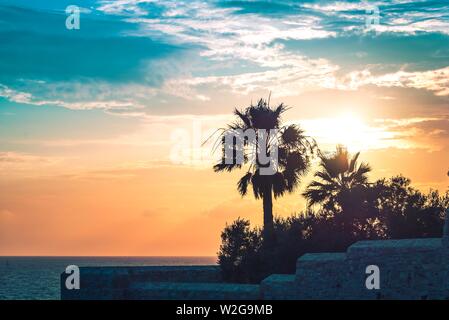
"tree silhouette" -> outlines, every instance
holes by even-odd
[[[258,228],[251,228],[248,220],[238,219],[224,229],[221,236],[222,241],[218,255],[223,276],[226,281],[248,283],[258,283],[271,274],[295,273],[297,259],[305,253],[316,252],[341,252],[357,241],[366,240],[441,237],[444,221],[445,211],[449,206],[449,188],[443,195],[434,189],[425,193],[411,186],[411,180],[401,175],[392,177],[388,179],[384,178],[368,184],[367,173],[371,170],[367,164],[357,164],[359,153],[351,157],[345,148],[338,146],[334,154],[326,156],[320,153],[321,169],[314,175],[317,179],[310,184],[304,194],[310,202],[307,211],[285,218],[276,218],[274,222],[274,232],[276,241],[270,246],[265,245],[265,234]],[[322,204],[314,207],[310,204]]]
[[[442,226],[445,216],[445,211],[449,204],[449,190],[441,196],[437,190],[431,190],[426,194],[411,186],[411,180],[401,175],[386,179],[382,179],[373,184],[371,189],[374,191],[378,199],[376,205],[378,211],[378,215],[387,236],[395,239],[421,237],[441,237]]]
[[[287,109],[283,103],[272,109],[267,101],[260,99],[256,105],[251,105],[240,112],[237,108],[234,112],[237,120],[222,131],[219,142],[221,146],[222,156],[221,162],[214,166],[214,172],[229,171],[236,169],[243,169],[247,171],[238,182],[237,186],[239,193],[244,197],[247,193],[250,184],[256,199],[262,198],[263,202],[264,224],[264,242],[271,242],[273,234],[273,222],[272,199],[282,196],[287,192],[293,192],[300,182],[301,178],[307,171],[310,165],[310,157],[315,153],[316,145],[314,140],[304,135],[303,131],[296,125],[282,126],[281,116]],[[275,174],[263,174],[262,169],[272,165]],[[256,139],[251,139],[246,135],[250,131],[256,132]],[[235,138],[231,144],[226,142],[226,135],[230,135]],[[261,161],[261,156],[268,156],[269,164]],[[226,161],[226,155],[229,151],[233,156],[231,160]],[[243,154],[242,161],[238,161],[238,153]],[[273,150],[277,145],[277,156]],[[260,139],[263,135],[266,139]]]
[[[276,238],[274,246],[268,248],[262,245],[262,234],[259,228],[251,228],[249,221],[239,219],[226,226],[222,233],[222,241],[218,255],[221,268],[225,281],[249,283],[258,283],[271,274],[290,274],[295,272],[297,259],[305,253],[330,252],[344,252],[353,243],[360,240],[367,240],[441,237],[444,223],[445,211],[449,206],[449,189],[442,194],[435,190],[424,193],[411,186],[410,179],[400,175],[388,179],[383,178],[372,183],[366,188],[366,203],[375,213],[377,221],[374,226],[369,219],[360,220],[356,228],[351,228],[342,229],[340,218],[343,214],[329,215],[329,210],[322,207],[312,208],[286,218],[276,218],[274,222]],[[365,232],[370,229],[374,232]]]
[[[360,229],[367,219],[372,218],[373,212],[368,203],[368,182],[367,173],[371,171],[370,165],[363,163],[358,165],[357,161],[360,153],[356,153],[352,158],[345,147],[338,145],[335,153],[328,155],[320,154],[320,165],[321,169],[314,174],[317,179],[310,183],[303,195],[307,199],[309,207],[318,204],[322,205],[325,210],[332,213],[336,216],[335,222],[341,226],[346,234],[360,234],[356,229]]]

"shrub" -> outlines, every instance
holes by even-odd
[[[225,280],[230,282],[249,283],[257,283],[272,274],[291,274],[295,272],[297,259],[303,254],[311,252],[341,252],[346,250],[348,246],[357,241],[371,239],[441,237],[445,208],[449,207],[449,191],[443,195],[431,190],[428,194],[424,194],[410,186],[410,180],[400,176],[387,180],[383,179],[371,185],[366,192],[364,212],[359,215],[353,213],[349,214],[332,212],[327,209],[312,211],[286,218],[277,218],[274,222],[274,242],[267,246],[263,240],[263,231],[259,228],[251,228],[249,221],[239,218],[231,224],[226,226],[221,235],[222,241],[218,255],[218,261]]]

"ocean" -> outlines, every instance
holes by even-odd
[[[56,300],[60,299],[60,288],[59,279],[60,275],[68,265],[87,266],[143,266],[166,265],[207,265],[216,264],[217,257],[0,257],[0,300],[11,299],[19,299]]]

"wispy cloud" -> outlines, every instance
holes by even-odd
[[[54,14],[48,14],[45,32],[39,32],[24,23],[16,41],[29,41],[28,34],[34,31],[33,39],[43,37],[44,43],[54,43],[48,39],[60,38],[67,42],[56,51],[52,47],[45,51],[52,53],[41,56],[41,51],[31,55],[38,60],[28,63],[10,60],[22,58],[21,48],[9,47],[4,56],[6,76],[0,78],[0,96],[18,103],[57,106],[79,110],[103,109],[108,110],[127,110],[129,115],[185,112],[184,108],[194,109],[191,103],[206,104],[222,94],[252,95],[274,91],[278,97],[297,96],[305,92],[324,89],[355,90],[367,85],[424,89],[441,96],[448,96],[447,66],[442,67],[445,51],[434,49],[426,67],[416,65],[404,70],[400,61],[388,66],[377,63],[377,72],[372,72],[371,57],[391,52],[385,49],[395,39],[389,39],[380,45],[352,52],[349,41],[347,56],[339,60],[334,58],[341,53],[318,53],[312,57],[302,46],[326,40],[345,40],[352,36],[374,39],[385,34],[394,34],[398,37],[438,33],[443,36],[449,32],[449,5],[443,1],[408,1],[404,0],[386,1],[316,1],[269,3],[258,1],[209,1],[101,0],[93,3],[92,10],[100,19],[89,13],[94,24],[83,28],[96,28],[98,35],[82,28],[83,38],[70,33],[61,37],[54,27],[59,21]],[[7,22],[1,27],[10,30],[11,19],[32,17],[31,12],[14,10],[7,8],[1,11]],[[367,31],[365,24],[368,9],[378,5],[380,12],[380,24]],[[71,68],[65,68],[60,59],[75,62]],[[298,51],[291,50],[291,43],[297,43]],[[69,60],[74,52],[82,56]],[[360,64],[353,63],[349,57],[354,57]],[[104,28],[104,18],[111,28]],[[109,53],[103,48],[116,48]],[[438,66],[431,68],[433,59]],[[74,51],[63,48],[74,46]]]
[[[115,100],[111,99],[113,95],[113,91],[112,86],[108,88],[108,93],[104,94],[98,94],[99,97],[103,96],[103,99],[93,100],[86,100],[86,98],[94,98],[89,95],[80,97],[82,90],[77,91],[73,94],[57,94],[52,93],[56,85],[61,90],[61,84],[50,84],[45,87],[46,88],[45,93],[38,92],[36,95],[30,92],[24,92],[15,90],[4,85],[0,84],[0,97],[3,97],[13,102],[41,106],[47,105],[64,107],[69,109],[78,110],[105,109],[105,110],[116,109],[138,109],[144,107],[135,99],[126,99],[126,91],[137,90],[132,92],[135,93],[139,91],[135,86],[123,87],[122,95]],[[153,92],[150,87],[142,89],[149,94]],[[52,99],[53,97],[59,95],[59,99]],[[73,84],[65,84],[69,86],[73,86]],[[137,97],[133,93],[133,98]],[[43,87],[40,84],[38,88]],[[34,89],[32,87],[28,89]],[[66,99],[63,99],[64,95]]]
[[[345,78],[340,88],[356,89],[362,86],[371,84],[382,87],[399,87],[421,89],[429,90],[440,96],[449,96],[449,67],[439,69],[435,70],[411,72],[401,71],[375,76],[368,70],[357,71],[349,73]]]
[[[235,93],[245,95],[257,92],[265,92],[268,90],[275,92],[277,97],[293,96],[311,90],[319,88],[330,88],[335,86],[335,73],[338,69],[338,67],[323,59],[310,60],[303,57],[293,56],[286,55],[278,61],[284,63],[281,67],[271,70],[266,71],[226,76],[218,76],[198,77],[174,79],[169,82],[172,88],[184,88],[188,92],[194,90],[193,88],[206,85],[207,86],[222,90],[227,88]]]
[[[433,152],[443,150],[449,144],[449,116],[442,116],[429,118],[425,117],[396,119],[386,118],[380,118],[365,122],[357,118],[341,116],[343,117],[328,118],[302,119],[298,124],[302,126],[308,134],[316,138],[322,148],[327,149],[333,149],[336,144],[341,144],[346,145],[352,152],[372,150],[403,149],[418,149]]]
[[[25,173],[33,176],[40,175],[44,171],[57,165],[62,163],[64,160],[64,158],[59,156],[47,156],[37,155],[12,151],[6,152],[0,152],[0,170],[7,172],[9,176],[16,174],[21,174]]]

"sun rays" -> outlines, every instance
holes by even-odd
[[[396,142],[392,139],[395,135],[384,128],[371,126],[364,121],[357,113],[347,112],[334,117],[309,119],[298,121],[310,135],[316,138],[319,143],[327,149],[339,144],[343,145],[351,152],[355,152],[363,150],[385,148],[393,145]]]

